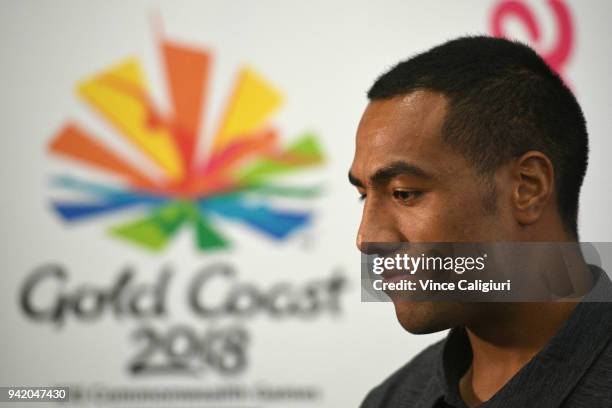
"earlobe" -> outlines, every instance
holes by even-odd
[[[551,161],[546,155],[538,151],[529,151],[516,159],[513,168],[513,177],[515,181],[512,198],[517,222],[522,225],[529,225],[535,223],[541,216],[553,195],[554,187],[554,169]]]

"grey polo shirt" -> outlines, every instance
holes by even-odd
[[[591,266],[596,280],[594,288],[584,301],[578,304],[567,321],[544,348],[489,400],[479,406],[483,408],[504,407],[530,407],[547,408],[560,407],[611,408],[612,404],[612,283],[601,269]],[[370,392],[362,403],[361,408],[413,408],[467,408],[459,393],[459,381],[470,365],[472,356],[470,344],[464,328],[458,327],[451,330],[445,339],[427,348],[411,361]],[[587,300],[606,298],[611,302],[591,302]]]

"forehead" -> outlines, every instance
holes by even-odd
[[[449,149],[442,141],[441,133],[447,108],[447,100],[444,95],[431,91],[420,90],[404,95],[382,100],[376,100],[369,103],[361,119],[357,132],[355,156],[351,170],[357,177],[367,177],[375,169],[389,163],[399,161],[408,161],[425,169],[434,172]]]

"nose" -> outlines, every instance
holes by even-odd
[[[396,222],[391,213],[382,206],[373,201],[365,202],[361,221],[356,239],[357,248],[364,254],[380,254],[394,251],[401,246],[401,242],[407,242],[403,239]]]

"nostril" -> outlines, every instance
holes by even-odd
[[[396,253],[402,246],[407,244],[404,242],[362,242],[359,246],[360,251],[364,254],[370,255],[373,254],[377,254],[381,256],[384,256]]]

